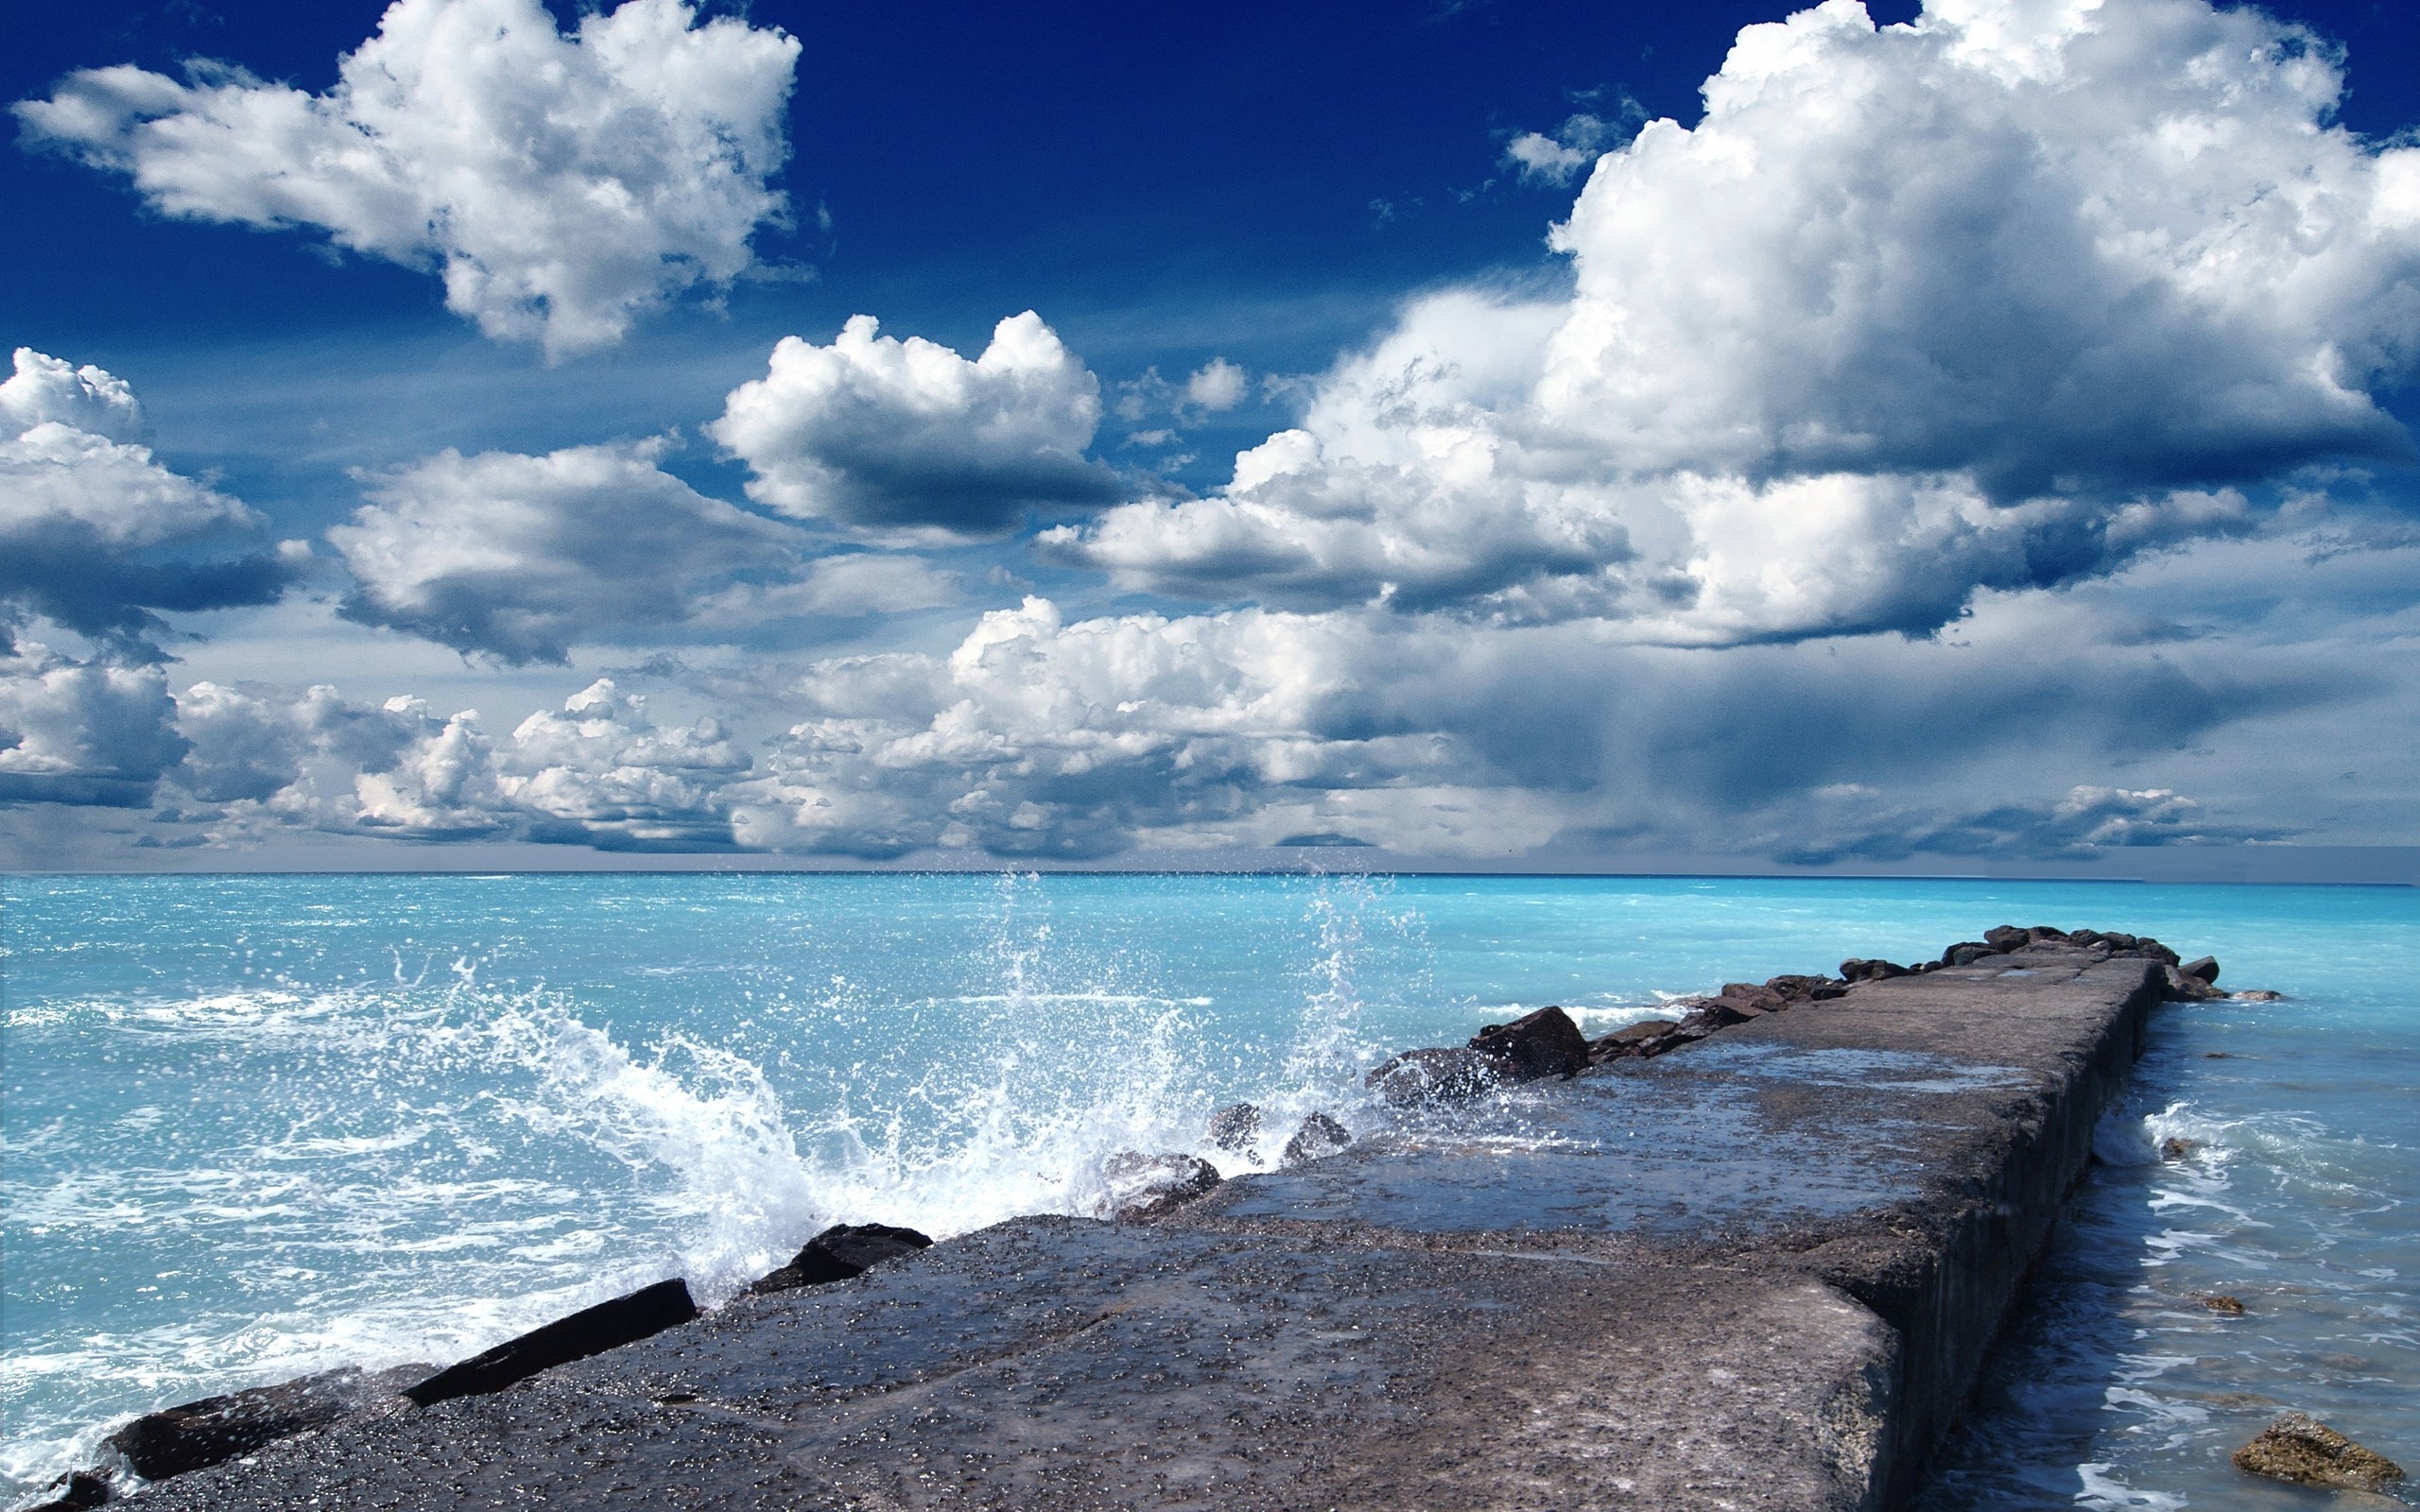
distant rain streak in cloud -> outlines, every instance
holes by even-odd
[[[831,333],[781,335],[716,411],[535,453],[444,446],[354,472],[345,519],[293,540],[204,469],[171,468],[130,383],[75,353],[18,349],[0,409],[0,803],[25,815],[134,810],[127,846],[213,850],[309,835],[859,858],[1088,859],[1344,839],[1426,858],[1734,853],[1792,864],[1929,855],[2063,856],[2112,846],[2295,838],[2410,843],[2420,533],[2392,491],[2420,454],[2388,402],[2420,358],[2420,149],[2339,125],[2344,59],[2292,24],[2197,0],[1932,0],[1915,23],[1878,27],[1850,0],[1741,30],[1692,126],[1603,104],[1473,150],[1559,214],[1545,274],[1432,282],[1316,376],[1262,375],[1221,355],[1108,383],[1013,294],[982,351],[966,353],[861,314]],[[549,364],[608,363],[648,320],[786,269],[756,249],[801,214],[782,187],[802,44],[778,27],[640,0],[560,26],[536,0],[399,0],[318,92],[198,60],[179,78],[130,64],[77,70],[14,108],[21,148],[124,185],[146,215],[286,234],[441,279],[444,309]],[[317,596],[346,626],[437,644],[482,669],[560,667],[572,693],[506,729],[416,694],[364,698],[345,681],[181,678],[195,616]],[[1152,447],[1265,402],[1295,413],[1198,491],[1154,469]]]

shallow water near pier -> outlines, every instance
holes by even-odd
[[[676,1273],[724,1297],[831,1221],[901,1222],[946,1236],[1023,1212],[1091,1211],[1099,1157],[1127,1146],[1200,1150],[1209,1110],[1249,1097],[1282,1129],[1315,1107],[1368,1129],[1359,1074],[1395,1048],[1459,1041],[1482,1022],[1555,1001],[1598,1034],[1721,982],[1831,969],[1844,954],[1919,958],[1999,921],[2129,929],[2223,961],[2223,987],[2282,989],[2289,1000],[2165,1007],[2127,1103],[2103,1121],[2096,1169],[1926,1503],[1932,1508],[2251,1506],[2273,1495],[2229,1469],[2224,1455],[2285,1405],[2304,1408],[2419,1470],[2420,1442],[2402,1419],[2420,1392],[2412,1232],[2420,1182],[2420,1010],[2408,971],[2420,902],[2411,889],[2200,887],[1929,881],[953,875],[507,876],[0,879],[5,1113],[0,1501],[22,1500],[132,1413],[335,1365],[451,1360],[584,1303]],[[1942,1074],[1936,1067],[1815,1061],[1766,1071],[1821,1086]],[[1488,1138],[1568,1139],[1547,1120]],[[1690,1128],[1626,1135],[1679,1150]],[[2236,1296],[2245,1314],[2220,1316],[2200,1297]]]

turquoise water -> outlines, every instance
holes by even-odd
[[[2131,1101],[2102,1126],[2102,1160],[1930,1503],[1934,1507],[2250,1505],[2222,1456],[2282,1403],[2307,1407],[2408,1464],[2420,1458],[2406,1409],[2420,1394],[2414,1300],[2420,1010],[2403,963],[2420,932],[2414,891],[1886,881],[892,875],[12,878],[0,882],[5,1116],[0,1500],[21,1499],[132,1413],[336,1364],[451,1360],[582,1303],[674,1273],[724,1297],[828,1222],[881,1220],[948,1235],[1021,1212],[1089,1211],[1098,1157],[1122,1146],[1196,1147],[1210,1108],[1247,1096],[1285,1117],[1318,1106],[1355,1121],[1359,1071],[1392,1048],[1457,1040],[1505,1006],[1564,1003],[1596,1033],[1651,1012],[1668,996],[1872,954],[1915,959],[2000,921],[2126,929],[2221,958],[2227,986],[2277,988],[2290,1001],[2165,1009]],[[2192,1297],[2229,1292],[2248,1313],[2221,1320]],[[2168,1137],[2198,1141],[2187,1160],[2158,1159]]]

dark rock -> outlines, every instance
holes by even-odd
[[[1262,1125],[1262,1114],[1256,1107],[1249,1103],[1238,1103],[1219,1109],[1212,1114],[1207,1126],[1207,1136],[1214,1146],[1232,1153],[1245,1153],[1257,1141]]]
[[[1710,1033],[1763,1016],[1767,1009],[1740,1000],[1719,998],[1695,1000],[1681,1024],[1683,1029],[1695,1028]]]
[[[2233,1453],[2232,1461],[2240,1470],[2295,1484],[2377,1492],[2405,1478],[2400,1467],[2298,1411],[2282,1414],[2260,1435]]]
[[[1685,1021],[1658,1035],[1637,1041],[1632,1053],[1642,1058],[1651,1058],[1684,1047],[1705,1038],[1713,1031],[1703,1022],[1691,1023]]]
[[[2133,952],[2139,942],[2135,936],[2116,932],[2102,932],[2098,935],[2098,941],[2115,953]]]
[[[2155,959],[2171,968],[2181,965],[2181,958],[2175,951],[2148,936],[2143,936],[2137,942],[2137,952],[2148,958]]]
[[[2214,985],[2220,977],[2220,966],[2214,957],[2206,955],[2176,967],[2180,973]]]
[[[1120,1152],[1110,1157],[1102,1166],[1102,1177],[1109,1194],[1109,1210],[1115,1218],[1130,1221],[1160,1216],[1209,1192],[1221,1181],[1220,1173],[1210,1163],[1196,1157],[1180,1154],[1145,1155],[1135,1152]]]
[[[1779,1011],[1788,1006],[1790,1000],[1786,994],[1763,984],[1730,983],[1723,986],[1716,1000],[1753,1017],[1767,1013]]]
[[[2228,995],[2196,976],[2186,975],[2173,967],[2163,967],[2165,981],[2162,996],[2168,1001],[2207,1001],[2224,998]]]
[[[1375,1091],[1388,1104],[1404,1107],[1437,1101],[1464,1100],[1483,1094],[1506,1080],[1504,1066],[1495,1058],[1467,1048],[1428,1048],[1401,1052],[1366,1075],[1364,1085]]]
[[[2199,1299],[2205,1308],[2214,1313],[2231,1316],[2241,1316],[2247,1310],[2241,1300],[2230,1295],[2219,1294],[2203,1295]]]
[[[102,1472],[79,1469],[60,1476],[45,1488],[49,1498],[28,1508],[26,1512],[78,1512],[106,1504],[113,1499],[114,1484]]]
[[[2284,1001],[2286,995],[2280,992],[2267,989],[2249,989],[2236,991],[2225,995],[2235,1001],[2270,1003]]]
[[[1306,1117],[1284,1147],[1281,1162],[1288,1167],[1304,1164],[1340,1152],[1353,1144],[1352,1136],[1341,1125],[1325,1113],[1315,1111]]]
[[[1469,1041],[1467,1046],[1497,1063],[1506,1080],[1520,1082],[1552,1076],[1570,1077],[1588,1065],[1589,1046],[1585,1036],[1560,1006],[1547,1006],[1518,1018],[1508,1024],[1488,1026]]]
[[[1645,1045],[1678,1027],[1677,1021],[1651,1019],[1627,1025],[1591,1043],[1590,1052],[1592,1065],[1612,1059],[1643,1054]]]
[[[269,1443],[337,1421],[401,1390],[405,1383],[424,1374],[428,1367],[419,1366],[372,1374],[352,1366],[174,1406],[134,1419],[103,1440],[143,1479],[156,1481],[239,1457]]]
[[[1832,978],[1799,974],[1787,974],[1769,979],[1764,985],[1765,988],[1779,995],[1785,1005],[1807,1001],[1824,1001],[1845,995],[1845,983]]]
[[[1992,946],[1979,940],[1956,943],[1945,950],[1940,960],[1940,965],[1955,967],[1967,965],[1985,956],[2001,953]]]
[[[695,1319],[700,1314],[683,1279],[675,1278],[586,1309],[510,1340],[439,1372],[402,1392],[422,1408],[458,1397],[493,1393],[547,1368],[588,1357]]]
[[[1883,959],[1852,958],[1841,963],[1839,972],[1840,978],[1850,983],[1871,980],[1880,980],[1910,974],[1910,969]]]
[[[2066,942],[2070,937],[2066,932],[2048,926],[2030,926],[2026,932],[2030,940],[2035,943],[2048,942]]]
[[[2204,1052],[2202,1058],[2232,1058],[2230,1053],[2222,1052]]]
[[[927,1236],[914,1229],[875,1224],[833,1226],[813,1238],[786,1264],[756,1281],[749,1290],[759,1295],[805,1286],[825,1284],[853,1278],[873,1265],[925,1249],[934,1242]]]
[[[2007,953],[2021,949],[2032,942],[2032,936],[2027,929],[2010,925],[2002,925],[1986,930],[1983,940],[1998,952]]]

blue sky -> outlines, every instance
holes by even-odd
[[[2412,363],[2420,330],[2420,19],[2371,3],[2215,12],[2198,0],[1969,0],[1790,14],[1786,7],[1229,7],[1176,18],[1115,7],[537,9],[530,0],[408,0],[399,7],[98,6],[7,25],[6,331],[19,358],[0,678],[0,858],[14,866],[463,865],[710,853],[818,864],[1244,858],[1350,843],[1447,864],[2080,865],[2115,849],[2419,844]]]

